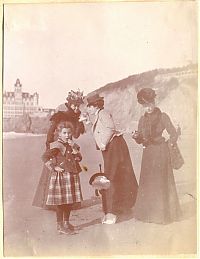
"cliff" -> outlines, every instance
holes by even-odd
[[[136,125],[139,118],[143,112],[142,106],[137,103],[137,93],[141,88],[148,87],[153,88],[156,92],[157,97],[156,100],[157,105],[165,112],[169,114],[175,124],[179,124],[184,131],[188,133],[196,128],[197,104],[197,94],[198,72],[197,65],[189,65],[181,68],[163,69],[157,69],[139,74],[130,76],[117,82],[110,83],[94,91],[105,97],[105,109],[109,110],[112,114],[116,124],[119,129],[125,129],[129,132],[133,131],[137,125]]]

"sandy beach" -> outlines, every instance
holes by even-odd
[[[5,137],[3,145],[3,187],[4,209],[4,256],[88,256],[133,255],[163,255],[192,254],[196,254],[196,183],[195,156],[191,159],[190,147],[196,144],[194,136],[188,135],[180,137],[179,144],[185,159],[185,165],[179,170],[174,172],[179,197],[183,214],[182,220],[168,225],[161,225],[150,223],[145,223],[138,221],[133,218],[133,210],[123,217],[119,219],[117,224],[113,225],[102,225],[101,220],[102,214],[100,198],[95,197],[93,189],[89,186],[88,181],[91,175],[99,170],[99,163],[102,163],[101,153],[95,149],[95,145],[89,133],[80,137],[78,142],[81,147],[83,158],[82,164],[88,166],[88,171],[80,173],[81,179],[83,196],[84,200],[81,209],[73,210],[71,218],[72,224],[76,225],[80,227],[79,233],[75,235],[58,235],[56,231],[55,214],[54,210],[46,210],[38,208],[32,206],[32,201],[40,176],[42,168],[41,156],[45,147],[45,136],[41,136]],[[131,157],[137,180],[139,180],[142,147],[134,143],[130,136],[125,136],[130,151]]]

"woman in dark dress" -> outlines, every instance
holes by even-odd
[[[173,145],[177,142],[178,136],[176,130],[167,114],[163,112],[162,113],[158,107],[155,107],[155,91],[150,88],[144,88],[138,92],[137,98],[139,103],[142,104],[145,110],[145,114],[140,118],[138,126],[138,131],[133,134],[133,137],[137,143],[143,145],[143,152],[139,185],[137,197],[134,209],[134,216],[135,218],[145,222],[151,222],[155,223],[166,224],[180,219],[181,212],[172,167],[168,144]],[[169,135],[169,143],[165,141],[165,138],[161,135],[165,129]]]
[[[63,122],[68,121],[72,123],[73,127],[73,137],[77,139],[79,136],[85,132],[85,130],[83,122],[80,122],[79,119],[81,113],[79,109],[79,107],[83,102],[83,93],[79,91],[76,92],[72,91],[68,93],[68,97],[66,98],[67,102],[58,106],[55,113],[50,119],[50,126],[47,133],[46,144],[46,149],[48,150],[50,146],[50,143],[55,142],[53,141],[57,138],[56,133],[56,131],[57,125]],[[42,172],[36,191],[34,196],[32,205],[37,207],[46,208],[50,208],[46,204],[47,195],[51,172],[49,171],[47,167],[44,166]]]

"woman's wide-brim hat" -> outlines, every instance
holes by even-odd
[[[62,121],[71,121],[71,122],[75,121],[76,117],[74,113],[75,112],[69,111],[65,111],[67,112],[61,111],[59,111],[55,113],[50,117],[50,121],[56,121],[54,122],[58,123]]]
[[[97,173],[93,175],[92,176],[89,181],[89,184],[93,186],[96,190],[100,190],[107,189],[110,187],[110,180],[106,177],[104,173]]]
[[[141,89],[137,94],[137,97],[138,103],[142,104],[146,104],[154,102],[156,95],[155,91],[151,88],[145,88]]]
[[[97,102],[104,99],[104,97],[100,96],[98,96],[100,95],[96,93],[87,97],[87,106],[89,106],[96,103]]]

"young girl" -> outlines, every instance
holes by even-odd
[[[79,153],[80,148],[77,144],[73,142],[72,137],[73,125],[69,122],[65,122],[57,126],[58,135],[58,139],[50,144],[50,149],[43,154],[42,159],[46,166],[51,172],[50,182],[49,182],[47,198],[46,205],[56,205],[57,229],[59,234],[63,233],[65,234],[70,233],[74,233],[74,226],[69,223],[70,213],[72,209],[72,205],[78,202],[81,202],[82,198],[81,188],[79,174],[81,170],[79,163],[82,159],[80,152]]]
[[[79,107],[83,102],[83,93],[79,91],[75,92],[74,91],[70,91],[66,99],[66,103],[59,105],[56,109],[56,113],[51,116],[50,121],[50,126],[47,132],[46,143],[46,149],[48,150],[50,147],[50,143],[54,142],[57,138],[57,134],[56,129],[59,124],[66,121],[71,122],[73,126],[73,134],[72,134],[74,138],[78,138],[79,136],[85,132],[85,130],[83,122],[79,121],[79,118],[81,114]],[[42,171],[36,191],[34,195],[32,205],[38,207],[46,209],[50,209],[51,207],[52,206],[46,205],[47,194],[50,177],[51,173],[48,169],[48,168],[44,166]]]

